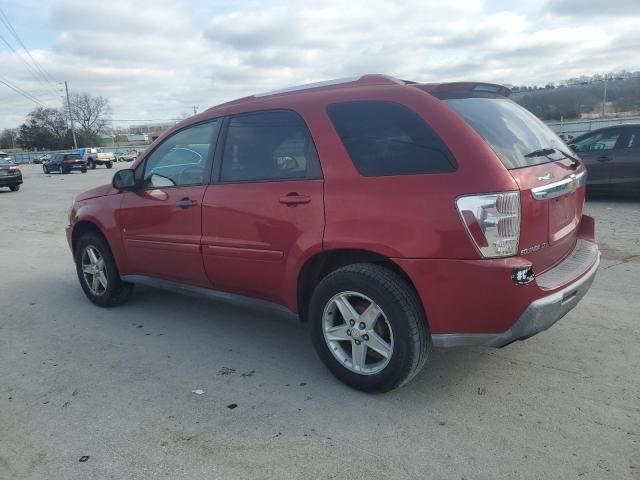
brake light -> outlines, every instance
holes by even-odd
[[[17,173],[21,173],[21,170],[16,166],[11,166],[9,169],[10,172]]]
[[[65,164],[73,163],[76,161],[72,160],[63,160],[64,165]]]
[[[503,193],[472,195],[460,197],[456,201],[456,206],[470,238],[481,255],[486,258],[514,256],[517,252],[520,230],[520,192],[505,192]]]

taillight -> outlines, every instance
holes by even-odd
[[[16,166],[12,166],[9,168],[10,172],[17,173],[21,173],[21,170]]]
[[[520,192],[505,192],[503,193],[472,195],[464,196],[457,199],[456,206],[470,238],[481,255],[486,258],[514,256],[517,252],[520,229]]]
[[[63,160],[63,163],[66,164],[74,163],[74,160]]]

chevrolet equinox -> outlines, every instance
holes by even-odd
[[[346,384],[364,391],[387,391],[405,384],[421,370],[433,347],[483,346],[500,347],[545,330],[571,310],[591,287],[601,256],[594,237],[594,219],[583,214],[586,171],[578,156],[540,120],[508,98],[510,90],[498,85],[474,82],[421,84],[379,75],[323,82],[255,95],[220,105],[185,120],[161,136],[129,168],[116,172],[112,183],[79,194],[70,212],[67,234],[82,289],[94,304],[107,308],[128,300],[136,282],[207,294],[216,290],[281,304],[309,323],[314,349],[331,372]]]

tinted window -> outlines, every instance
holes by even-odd
[[[209,154],[216,133],[219,126],[219,120],[209,122],[189,127],[174,134],[167,139],[147,158],[144,173],[144,181],[147,188],[158,188],[174,186],[195,185],[204,183],[206,179]]]
[[[283,180],[307,178],[319,176],[317,155],[305,123],[299,115],[290,111],[267,111],[241,115],[231,118],[227,135],[222,162],[221,181]]]
[[[328,107],[329,115],[345,147],[358,171],[365,176],[383,176],[450,172],[455,170],[455,162],[444,144],[436,134],[416,113],[401,105],[383,102],[352,102],[332,105]]]
[[[573,146],[577,152],[582,152],[604,150],[609,150],[614,148],[622,132],[620,129],[614,129],[610,130],[607,130],[589,135],[586,137],[578,140],[573,143]]]
[[[463,117],[470,126],[490,145],[507,169],[526,167],[566,158],[564,154],[558,151],[548,155],[536,155],[526,156],[533,152],[545,149],[557,149],[563,152],[569,152],[569,149],[563,141],[541,121],[527,110],[507,98],[484,98],[474,97],[470,98],[460,98],[442,99],[445,103]]]
[[[78,154],[66,154],[65,156],[64,154],[64,159],[67,160],[72,160],[81,159],[81,156]]]

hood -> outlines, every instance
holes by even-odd
[[[105,184],[85,191],[81,193],[76,197],[76,201],[80,201],[103,196],[112,195],[118,193],[118,190],[114,189],[111,184]]]

